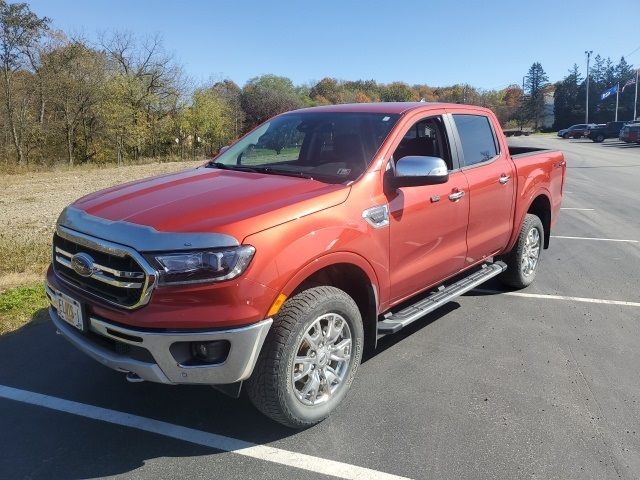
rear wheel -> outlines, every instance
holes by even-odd
[[[603,134],[597,134],[593,140],[594,142],[599,143],[603,142],[605,138]]]
[[[339,404],[348,392],[361,360],[364,336],[360,312],[352,298],[343,291],[334,287],[322,286],[306,290],[289,299],[277,315],[263,347],[253,373],[247,384],[248,395],[255,407],[274,420],[291,428],[304,428],[319,422],[328,416]]]
[[[507,269],[499,277],[500,281],[505,285],[516,288],[523,288],[531,284],[535,278],[541,252],[543,246],[544,232],[544,228],[540,219],[535,215],[531,214],[527,214],[524,221],[516,244],[510,252],[500,259],[507,264]]]

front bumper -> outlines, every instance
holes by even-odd
[[[234,383],[246,379],[251,375],[263,343],[272,322],[270,318],[244,327],[220,330],[166,332],[168,331],[147,331],[123,327],[92,316],[87,319],[88,334],[83,333],[60,318],[54,306],[55,292],[45,284],[47,294],[52,305],[50,309],[51,318],[58,331],[77,348],[104,365],[117,371],[134,373],[142,379],[154,382],[170,384],[204,384],[213,385]],[[175,359],[170,349],[171,345],[181,342],[198,342],[226,340],[231,344],[228,355],[223,363],[208,365],[184,365]],[[135,356],[113,350],[104,345],[102,338],[118,345],[125,344],[130,346],[138,352],[142,349],[149,355]]]

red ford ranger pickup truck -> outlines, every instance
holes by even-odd
[[[321,421],[341,402],[355,377],[364,348],[375,348],[378,338],[395,332],[496,275],[509,287],[523,288],[532,282],[560,209],[566,165],[561,152],[508,146],[494,113],[487,109],[456,104],[418,103],[382,103],[315,107],[289,112],[263,123],[202,167],[120,185],[84,197],[67,207],[59,217],[53,240],[53,260],[46,277],[46,290],[51,303],[51,319],[60,333],[87,355],[134,381],[211,385],[238,396],[242,387],[259,410],[284,425],[301,428]]]

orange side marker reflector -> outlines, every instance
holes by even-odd
[[[271,317],[277,314],[284,303],[286,301],[287,297],[284,293],[280,293],[270,308],[267,314],[267,317]]]

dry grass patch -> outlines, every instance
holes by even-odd
[[[50,260],[51,240],[57,218],[63,208],[81,196],[107,187],[150,176],[173,172],[201,165],[202,161],[159,163],[118,167],[82,168],[40,172],[31,172],[0,176],[0,299],[0,333],[6,333],[27,322],[42,304],[44,293],[41,288],[43,275]]]

